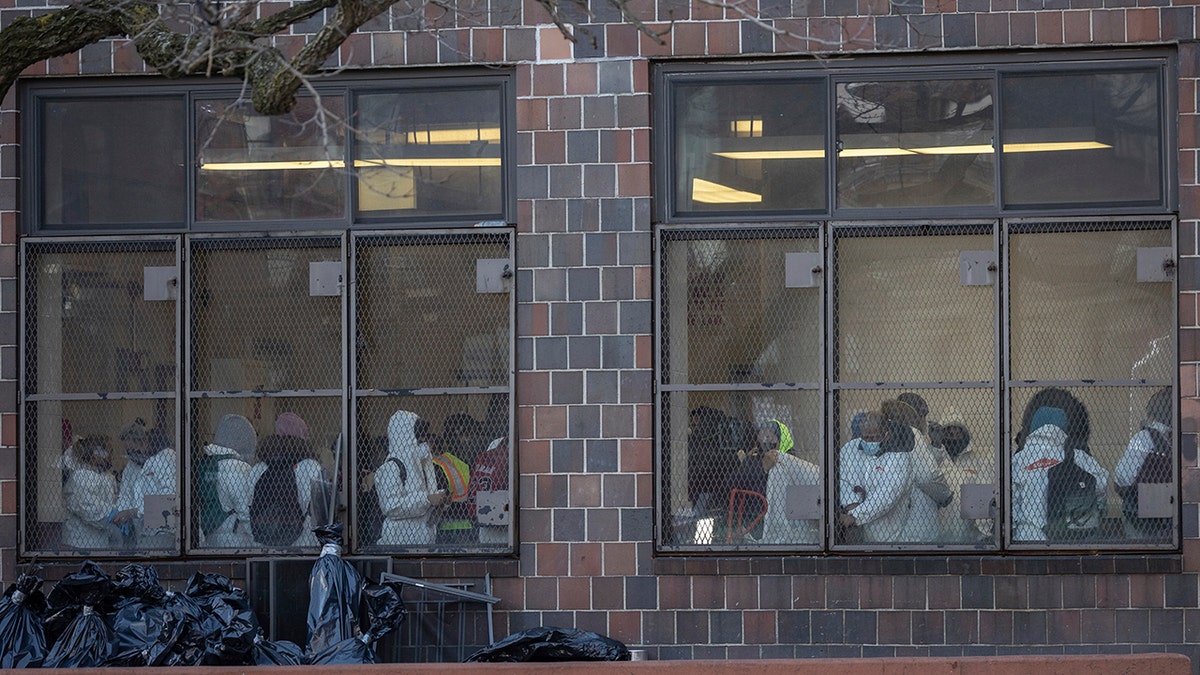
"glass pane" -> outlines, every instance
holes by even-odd
[[[316,100],[302,96],[291,113],[275,116],[264,116],[256,113],[247,101],[230,99],[204,100],[196,104],[196,151],[198,158],[196,193],[196,215],[199,220],[260,221],[342,217],[345,211],[344,131],[343,126],[344,102],[335,95]]]
[[[25,270],[26,336],[26,390],[32,394],[171,391],[175,389],[177,350],[177,319],[173,280],[178,276],[173,242],[83,244],[75,242],[30,245],[26,250],[28,264]]]
[[[508,260],[508,235],[453,235],[369,237],[356,240],[357,388],[361,389],[408,389],[434,387],[509,386],[510,316],[508,291],[499,278],[500,288],[480,287],[481,264],[486,271],[490,262],[500,261],[500,270]]]
[[[811,271],[822,264],[816,230],[794,231],[673,233],[664,236],[662,253],[664,345],[664,382],[669,383],[783,383],[819,381],[821,361],[821,275]],[[788,274],[796,276],[806,287],[789,287]]]
[[[1035,545],[1115,543],[1172,545],[1176,532],[1175,475],[1179,463],[1172,423],[1174,397],[1171,389],[1146,387],[1079,387],[1063,388],[1015,388],[1011,391],[1012,477],[1012,539],[1015,544]],[[1163,453],[1159,471],[1140,472],[1152,452]],[[1075,457],[1073,465],[1065,460],[1069,451]],[[1160,437],[1157,447],[1150,431]]]
[[[444,91],[412,91],[357,95],[356,173],[358,188],[358,215],[365,217],[404,217],[501,214],[504,208],[501,123],[506,100],[498,87]]]
[[[984,261],[993,249],[992,234],[975,228],[947,228],[926,234],[916,230],[856,228],[835,230],[836,304],[834,318],[836,329],[835,378],[841,382],[893,382],[992,381],[995,377],[995,276],[986,271],[986,263],[972,265],[977,274],[964,274],[964,264]]]
[[[850,545],[892,543],[954,545],[995,548],[999,539],[994,517],[999,494],[995,429],[995,392],[991,389],[931,389],[913,390],[865,389],[838,391],[837,396],[840,408],[833,446],[839,447],[839,509],[855,516],[855,521],[836,528],[836,543]],[[878,436],[862,431],[871,411],[904,426],[913,446],[908,452],[885,452],[903,447],[898,436],[878,447],[885,454],[875,455],[875,447],[862,441],[879,441]]]
[[[761,82],[741,84],[678,85],[673,88],[676,211],[681,212],[710,212],[786,210],[817,211],[826,208],[825,141],[827,98],[823,81],[818,80],[802,82]]]
[[[1139,249],[1171,247],[1170,229],[1071,231],[1064,225],[1057,231],[1020,232],[1010,235],[1010,355],[1013,380],[1112,380],[1141,379],[1171,381],[1176,367],[1173,323],[1175,296],[1171,282],[1138,282]],[[1090,226],[1084,223],[1071,230]],[[1100,222],[1095,228],[1108,227]]]
[[[839,145],[837,168],[837,198],[839,207],[900,207],[986,205],[994,203],[993,95],[991,79],[842,83],[837,85],[837,134]]]
[[[181,97],[138,97],[121,99],[48,99],[42,104],[41,167],[40,184],[44,225],[51,226],[181,224],[186,214],[184,105]]]
[[[663,430],[662,511],[663,543],[675,547],[783,548],[819,546],[823,540],[821,523],[824,504],[821,399],[820,392],[708,391],[663,393]]]
[[[511,465],[509,397],[507,393],[425,396],[383,396],[358,399],[355,465],[357,480],[356,504],[358,549],[369,551],[437,550],[447,552],[510,549],[512,538]]]
[[[336,389],[342,387],[341,276],[344,272],[340,239],[293,239],[224,240],[193,240],[191,279],[192,390],[205,391]]]
[[[1162,200],[1162,95],[1158,70],[1145,70],[1067,75],[1011,75],[1001,80],[1004,100],[1002,119],[1004,201],[1006,206],[1028,206],[1066,204],[1154,203]]]
[[[26,551],[73,553],[82,555],[166,553],[178,551],[178,469],[174,422],[177,413],[173,401],[143,399],[137,400],[45,401],[27,403],[24,482],[31,488],[24,492],[25,542]]]
[[[319,544],[311,529],[335,519],[345,523],[334,496],[334,479],[347,453],[344,442],[340,452],[338,442],[342,429],[342,399],[338,397],[264,397],[260,398],[205,398],[192,401],[191,545],[195,548],[239,550],[279,550],[316,552]]]

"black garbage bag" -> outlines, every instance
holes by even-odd
[[[213,607],[212,616],[219,620],[220,626],[218,632],[208,635],[202,665],[248,665],[253,663],[252,653],[255,640],[261,630],[255,613],[250,609],[236,609],[232,606],[221,602]]]
[[[102,615],[96,612],[92,605],[84,605],[59,638],[43,661],[43,668],[72,668],[99,667],[105,665],[111,657],[113,649],[113,636]]]
[[[113,576],[113,584],[114,594],[118,599],[116,604],[118,608],[131,601],[139,601],[145,603],[161,604],[165,600],[166,590],[161,584],[157,571],[152,567],[132,563],[126,565]]]
[[[630,652],[624,644],[614,639],[584,630],[542,626],[513,634],[469,656],[465,662],[544,662],[567,661],[630,661]]]
[[[286,640],[274,641],[267,640],[260,635],[255,638],[252,653],[252,664],[261,666],[266,665],[304,665],[308,663],[302,648],[294,643]]]
[[[24,573],[20,575],[14,584],[10,585],[0,600],[0,669],[40,667],[47,653],[47,647],[42,622],[42,616],[46,609],[46,600],[40,589],[44,581],[37,574]]]
[[[377,657],[374,647],[378,640],[400,627],[407,616],[407,610],[397,587],[392,584],[366,583],[363,588],[362,597],[364,614],[368,628],[360,637],[345,639],[319,652],[310,655],[310,662],[314,665],[345,665],[372,664],[377,662]]]
[[[342,546],[342,524],[336,523],[313,529],[323,547],[310,573],[310,601],[307,618],[308,636],[308,653],[315,654],[341,642],[361,635],[359,614],[363,584],[362,576],[354,567],[341,558]]]
[[[157,571],[152,567],[133,563],[125,566],[114,575],[113,584],[115,595],[118,599],[107,617],[109,624],[113,631],[113,655],[105,665],[116,667],[137,667],[149,665],[152,659],[170,649],[182,628],[182,624],[178,621],[168,627],[166,604],[169,592],[161,585]],[[167,638],[163,637],[164,629],[168,630]],[[166,646],[154,647],[161,642]]]
[[[47,633],[56,635],[42,666],[47,668],[100,667],[108,661],[113,652],[113,635],[101,614],[116,598],[112,581],[95,562],[85,561],[79,571],[63,578],[52,589],[47,600],[51,612],[45,622]]]
[[[138,665],[138,659],[145,662],[139,665],[158,666],[193,666],[202,664],[207,649],[209,636],[218,634],[222,628],[220,621],[185,594],[168,591],[161,607],[143,606],[140,617],[146,621],[140,640],[153,638],[138,654],[122,653],[109,665]]]
[[[249,610],[251,606],[248,596],[245,591],[234,586],[231,580],[226,576],[214,573],[197,573],[192,574],[188,582],[185,594],[203,607],[212,611],[217,602],[224,603],[237,610]]]

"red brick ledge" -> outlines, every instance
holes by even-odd
[[[242,675],[249,672],[264,675],[312,675],[316,673],[365,674],[406,672],[423,673],[462,672],[572,674],[616,675],[622,673],[675,673],[685,675],[1032,675],[1191,675],[1190,659],[1185,655],[1158,653],[1131,655],[1029,656],[920,658],[916,657],[836,659],[785,659],[710,661],[695,660],[622,662],[517,663],[471,664],[434,663],[416,664],[382,664],[358,666],[220,667],[179,668],[176,672],[200,675]],[[69,675],[112,675],[119,672],[153,672],[145,669],[90,669],[56,669],[39,671]],[[0,670],[0,673],[22,673],[28,671]]]

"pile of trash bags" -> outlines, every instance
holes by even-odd
[[[62,578],[46,595],[41,590],[44,582],[34,571],[21,574],[0,599],[0,668],[132,667],[137,666],[363,664],[376,663],[375,642],[400,626],[408,614],[397,586],[366,581],[354,567],[342,559],[342,531],[340,523],[316,529],[322,549],[310,575],[310,603],[308,615],[308,643],[305,648],[290,641],[268,641],[245,593],[220,574],[194,573],[183,592],[165,590],[154,568],[130,563],[110,578],[95,562],[85,561],[79,571]]]

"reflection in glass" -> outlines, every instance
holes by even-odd
[[[994,201],[993,98],[991,79],[839,83],[837,87],[837,134],[838,144],[837,183],[839,207],[906,207],[965,205],[989,205]]]
[[[823,82],[817,81],[703,85],[676,85],[674,92],[676,211],[687,212],[798,210],[822,210],[825,205],[825,97]]]
[[[309,97],[300,98],[292,112],[274,117],[256,114],[248,101],[228,99],[198,101],[196,110],[198,167],[196,181],[196,213],[198,219],[238,221],[325,218],[340,217],[344,212],[344,133],[342,127],[344,105],[340,97],[328,96],[317,101]]]
[[[1060,75],[1012,75],[1002,78],[1003,108],[1002,118],[1004,205],[1027,206],[1088,203],[1152,203],[1161,200],[1163,131],[1160,120],[1162,97],[1158,70]]]
[[[43,102],[41,124],[41,174],[38,178],[42,196],[43,222],[48,226],[168,224],[178,224],[184,219],[184,106],[181,98],[140,97],[135,99],[54,99]]]
[[[357,96],[356,143],[357,212],[364,217],[404,217],[465,214],[476,215],[498,214],[503,210],[501,124],[504,98],[495,87],[444,91],[406,91],[402,93],[365,94]]]

